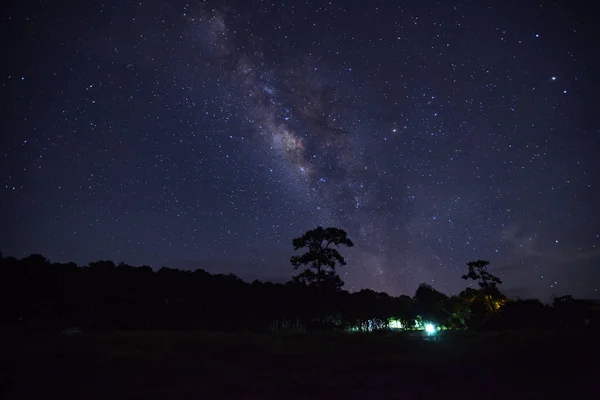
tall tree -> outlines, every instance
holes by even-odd
[[[324,228],[320,226],[315,229],[308,231],[301,237],[293,239],[292,243],[295,250],[306,248],[307,250],[304,254],[291,257],[291,264],[297,269],[302,266],[306,266],[306,269],[294,277],[294,279],[309,285],[313,285],[321,289],[327,286],[331,286],[336,289],[342,288],[343,283],[336,271],[336,265],[346,265],[345,260],[339,252],[334,246],[338,246],[343,245],[351,248],[354,245],[344,230],[332,227]]]
[[[431,286],[425,283],[421,283],[417,289],[414,298],[414,305],[417,312],[425,321],[434,322],[437,324],[441,324],[445,323],[449,316],[449,314],[444,307],[449,297],[438,291]]]
[[[466,280],[471,279],[477,281],[479,286],[483,289],[487,289],[496,288],[496,284],[502,284],[502,282],[499,278],[487,271],[487,267],[490,262],[483,260],[479,260],[475,261],[471,261],[467,263],[468,269],[468,273],[461,277]]]
[[[478,282],[481,289],[480,291],[489,304],[491,312],[495,313],[496,309],[492,297],[502,296],[497,288],[497,285],[502,283],[501,279],[487,271],[487,268],[490,262],[485,260],[478,260],[474,261],[467,262],[468,272],[461,277],[466,280],[470,279]]]

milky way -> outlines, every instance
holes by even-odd
[[[374,213],[379,207],[371,205],[378,202],[385,189],[374,184],[372,176],[380,177],[385,171],[367,157],[377,157],[377,148],[369,145],[369,123],[358,120],[353,114],[356,103],[343,100],[350,93],[343,93],[342,86],[352,84],[352,76],[346,77],[347,82],[336,77],[339,71],[322,73],[310,55],[290,53],[285,61],[268,62],[260,46],[252,40],[245,44],[245,52],[235,47],[236,33],[228,27],[226,15],[207,7],[197,10],[199,17],[189,18],[192,24],[206,24],[210,33],[205,36],[209,51],[221,60],[220,68],[229,78],[229,83],[245,113],[246,121],[282,163],[286,181],[293,185],[296,193],[293,200],[315,209],[314,225],[343,226],[359,235],[359,252],[353,255],[355,260],[368,268],[368,273],[385,288],[388,261],[383,249],[390,249],[391,242],[381,233],[394,228],[387,219]],[[362,116],[373,124],[372,117]]]
[[[350,290],[367,287],[395,294],[412,294],[421,281],[454,294],[467,285],[460,278],[469,259],[490,259],[492,271],[502,277],[507,295],[543,297],[567,293],[598,298],[600,249],[598,171],[599,127],[592,107],[597,86],[592,26],[579,9],[560,4],[523,6],[418,2],[399,6],[394,2],[178,2],[112,3],[95,6],[75,4],[61,8],[18,8],[8,17],[3,43],[9,62],[3,67],[4,117],[8,135],[3,139],[2,182],[2,252],[19,257],[36,251],[54,260],[84,263],[101,258],[132,263],[236,273],[243,278],[284,281],[291,276],[291,239],[318,225],[344,228],[357,246],[343,252],[349,264],[339,272]]]

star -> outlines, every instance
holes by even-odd
[[[552,290],[573,290],[573,296],[595,296],[599,217],[593,200],[600,196],[600,185],[596,185],[600,160],[594,153],[596,122],[593,107],[596,89],[585,66],[595,65],[596,43],[582,32],[593,31],[593,13],[574,14],[571,2],[550,7],[519,3],[519,14],[502,1],[492,14],[479,7],[442,5],[426,0],[417,4],[353,2],[256,2],[260,7],[248,6],[248,1],[194,2],[156,17],[154,2],[117,3],[109,0],[100,17],[86,9],[74,8],[71,17],[59,25],[48,16],[33,19],[13,18],[3,40],[5,51],[3,148],[0,154],[0,184],[4,231],[0,230],[3,255],[21,257],[37,251],[50,259],[81,264],[100,259],[118,259],[127,263],[178,268],[209,266],[217,272],[243,274],[245,279],[288,281],[294,272],[289,266],[293,238],[320,224],[345,229],[357,245],[343,253],[349,264],[340,270],[347,287],[413,296],[420,282],[433,282],[444,294],[460,293],[466,286],[460,278],[467,261],[490,258],[490,268],[504,272],[502,290],[551,301]],[[521,15],[540,15],[536,27],[521,27]],[[541,285],[540,274],[561,286]],[[576,29],[577,40],[558,40]],[[356,15],[373,24],[357,24]],[[74,46],[67,40],[77,34]]]

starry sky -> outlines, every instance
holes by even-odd
[[[292,239],[319,225],[345,228],[356,247],[342,250],[349,265],[338,270],[349,291],[365,288],[411,296],[422,281],[448,294],[458,293],[468,284],[460,278],[470,259],[490,259],[490,270],[505,280],[501,288],[508,296],[548,298],[564,294],[600,298],[600,125],[596,114],[598,86],[597,33],[589,9],[572,1],[507,2],[503,1],[223,1],[108,1],[103,2],[14,2],[2,10],[2,133],[0,141],[0,250],[16,258],[39,252],[53,261],[85,263],[98,259],[236,274],[244,279],[284,281],[291,277]]]

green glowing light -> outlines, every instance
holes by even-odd
[[[401,329],[404,327],[399,319],[390,318],[389,321],[389,328],[394,329]]]

